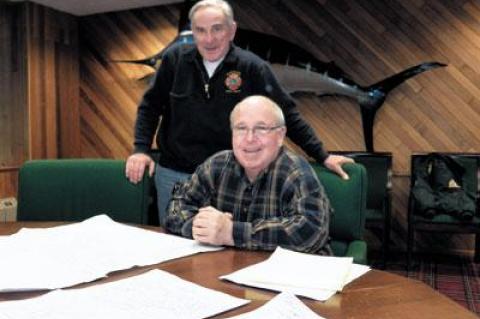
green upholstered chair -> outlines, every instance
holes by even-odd
[[[364,230],[366,205],[367,183],[367,176],[365,168],[359,164],[348,164],[344,165],[344,169],[350,176],[350,180],[344,180],[334,173],[317,163],[311,163],[325,189],[334,210],[330,223],[330,228],[331,246],[336,256],[348,256],[353,257],[355,263],[367,264],[367,243],[363,240]]]
[[[388,152],[367,152],[341,151],[334,154],[339,154],[353,158],[356,162],[361,164],[366,168],[368,181],[367,192],[367,203],[365,227],[373,231],[380,231],[381,246],[383,261],[383,268],[385,268],[389,253],[390,234],[391,226],[391,205],[392,197],[391,193],[392,185],[392,153]]]
[[[465,171],[463,178],[464,184],[463,186],[464,190],[473,195],[476,207],[476,211],[472,220],[462,220],[451,215],[436,211],[432,219],[422,215],[418,210],[418,206],[412,192],[416,177],[414,173],[416,169],[426,157],[430,155],[425,153],[412,154],[411,159],[411,171],[410,192],[408,208],[408,229],[407,252],[407,268],[410,269],[415,245],[415,232],[457,233],[475,234],[475,247],[474,262],[480,262],[480,213],[478,208],[480,195],[480,153],[464,153],[442,152],[441,155],[448,155],[455,159],[464,167]]]
[[[115,221],[140,224],[147,224],[148,216],[149,195],[151,190],[150,179],[147,175],[141,182],[135,185],[129,182],[125,176],[125,161],[105,159],[55,159],[51,160],[35,160],[25,162],[19,171],[18,211],[17,219],[21,221],[80,221],[99,214],[106,214]]]

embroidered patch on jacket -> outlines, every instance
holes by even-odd
[[[225,85],[227,88],[226,92],[235,93],[241,92],[240,91],[240,90],[242,83],[241,72],[237,71],[231,71],[227,73],[225,80]]]

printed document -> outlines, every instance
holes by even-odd
[[[264,305],[253,311],[230,318],[231,319],[263,319],[267,318],[284,319],[320,319],[324,318],[315,313],[297,298],[293,295],[288,293],[281,293]]]
[[[115,222],[105,215],[99,215],[78,223],[48,228],[24,228],[15,234],[8,236],[0,236],[0,256],[4,256],[0,265],[0,291],[51,289],[62,288],[85,282],[91,281],[105,276],[112,271],[128,269],[134,266],[142,266],[154,264],[202,252],[219,250],[223,248],[203,245],[195,241],[177,236],[159,233]]]
[[[152,270],[143,274],[117,281],[79,289],[56,290],[35,298],[25,300],[0,302],[0,319],[14,318],[19,319],[86,319],[114,318],[119,319],[145,319],[152,318],[173,319],[206,318],[232,309],[247,304],[248,300],[238,298],[200,286],[160,270]]]

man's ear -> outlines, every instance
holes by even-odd
[[[230,26],[231,30],[231,32],[230,41],[232,42],[235,36],[237,28],[237,25],[235,21],[234,20]]]
[[[279,132],[280,136],[278,143],[279,146],[282,146],[284,142],[286,135],[286,127],[282,127]]]

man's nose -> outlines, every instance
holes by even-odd
[[[214,33],[211,31],[207,31],[206,34],[205,38],[206,42],[210,42],[209,43],[213,41],[215,38]]]
[[[246,140],[250,142],[256,138],[255,132],[254,129],[248,129],[246,134],[245,136]]]

